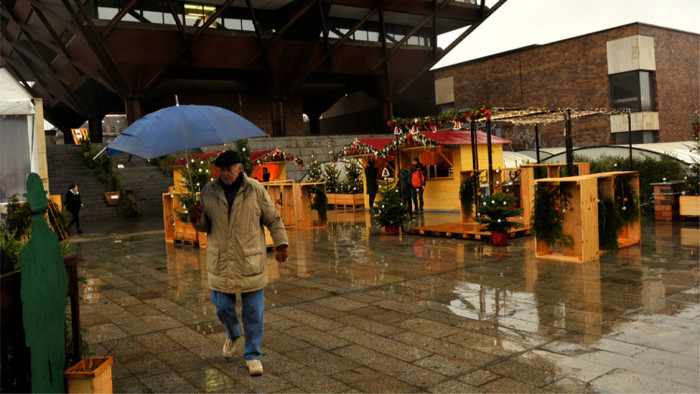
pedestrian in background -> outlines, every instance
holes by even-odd
[[[75,223],[77,230],[78,235],[83,234],[83,232],[80,227],[79,213],[81,209],[84,205],[79,194],[79,189],[77,184],[71,183],[69,188],[65,195],[64,200],[64,204],[69,212],[72,214],[72,218],[68,226],[69,229],[73,223]]]
[[[241,319],[245,335],[243,356],[250,374],[254,376],[263,374],[261,345],[263,336],[264,314],[264,289],[268,282],[266,242],[263,225],[269,229],[276,248],[276,261],[285,262],[288,255],[288,240],[286,230],[275,205],[259,181],[247,177],[243,170],[240,153],[228,150],[218,156],[214,163],[220,170],[220,176],[204,187],[196,204],[188,208],[189,221],[197,231],[207,232],[207,262],[208,284],[211,289],[211,301],[216,307],[217,315],[226,329],[227,337],[222,350],[223,358],[233,358],[237,342],[242,332],[236,309],[236,293],[240,294],[242,309]]]
[[[370,211],[373,211],[373,206],[376,195],[378,192],[378,186],[377,182],[378,176],[378,169],[375,165],[374,159],[369,159],[366,167],[365,168],[365,176],[367,193],[369,197],[369,207]]]
[[[411,169],[412,173],[411,175],[412,193],[411,192],[414,208],[416,213],[422,213],[424,204],[423,194],[426,183],[426,170],[422,163],[421,164],[416,156],[412,161]]]

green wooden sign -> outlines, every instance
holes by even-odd
[[[68,278],[63,262],[57,235],[49,228],[44,215],[48,208],[46,194],[39,176],[32,172],[27,178],[27,197],[32,210],[32,236],[21,251],[21,297],[26,346],[31,349],[31,383],[33,392],[50,392],[59,393],[64,391],[63,374],[65,359],[65,306],[68,289]]]

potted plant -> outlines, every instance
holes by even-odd
[[[485,229],[491,232],[492,243],[496,246],[507,245],[508,232],[511,228],[521,226],[521,223],[509,221],[508,218],[522,214],[523,208],[516,208],[516,200],[512,195],[504,193],[495,193],[485,197],[481,205],[477,210],[477,216],[474,220],[486,225]]]
[[[372,216],[372,220],[379,226],[383,226],[388,234],[394,235],[399,233],[399,228],[408,218],[407,208],[404,202],[400,197],[399,191],[397,187],[387,187],[380,190],[379,197],[374,204]]]

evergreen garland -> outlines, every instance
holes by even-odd
[[[236,147],[241,157],[241,161],[242,165],[244,171],[248,177],[252,176],[253,169],[253,165],[250,158],[250,148],[248,144],[248,139],[242,139],[235,142]]]
[[[621,219],[621,227],[627,224],[639,221],[640,209],[637,196],[637,192],[631,184],[629,179],[620,179],[618,185],[615,189],[615,207]]]
[[[543,241],[549,245],[553,245],[558,244],[564,247],[573,246],[573,238],[569,235],[563,233],[562,224],[564,220],[564,212],[568,207],[569,203],[567,194],[561,191],[559,185],[545,184],[536,184],[535,189],[534,213],[531,219],[531,228],[539,241]]]
[[[617,207],[616,204],[611,197],[604,197],[599,194],[598,201],[598,221],[599,243],[599,247],[601,250],[614,251],[618,249],[618,238],[621,233],[623,224],[623,220]]]
[[[193,205],[196,201],[196,196],[206,184],[212,180],[210,170],[213,159],[198,160],[190,158],[188,166],[181,168],[182,178],[180,184],[181,194],[177,197],[182,209],[174,211],[179,220],[185,223],[189,223],[187,208]]]
[[[379,198],[375,201],[372,216],[372,220],[379,226],[401,226],[408,218],[408,213],[407,208],[403,200],[400,196],[398,188],[394,186],[394,187],[381,188],[379,192]]]
[[[459,196],[461,203],[462,208],[464,213],[466,217],[470,216],[473,212],[474,196],[475,194],[473,176],[471,176],[463,181],[460,186]]]

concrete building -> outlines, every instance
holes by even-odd
[[[175,94],[181,104],[209,104],[233,110],[248,119],[273,136],[295,136],[320,133],[319,117],[344,95],[362,92],[380,104],[380,122],[394,117],[393,105],[435,64],[450,50],[437,47],[437,35],[467,26],[476,27],[507,0],[501,0],[490,9],[479,0],[413,0],[391,1],[359,0],[284,0],[250,1],[218,0],[202,2],[182,1],[138,1],[90,0],[82,2],[61,2],[53,0],[17,0],[0,3],[0,67],[6,67],[15,78],[30,88],[33,97],[43,97],[47,120],[67,134],[87,120],[92,142],[102,141],[102,118],[109,113],[126,113],[129,123],[157,109],[175,105]],[[309,117],[309,127],[305,129],[302,113]]]
[[[513,108],[573,108],[577,109],[596,108],[631,109],[632,143],[687,141],[690,137],[689,115],[700,106],[700,35],[641,23],[633,23],[544,45],[535,45],[435,70],[436,103],[444,110],[469,108],[484,105]],[[628,118],[626,114],[591,116],[574,120],[573,128],[574,145],[580,147],[628,143]],[[522,126],[503,125],[503,137],[512,140],[515,150],[535,147],[534,125]],[[540,147],[564,146],[564,123],[539,125]]]

